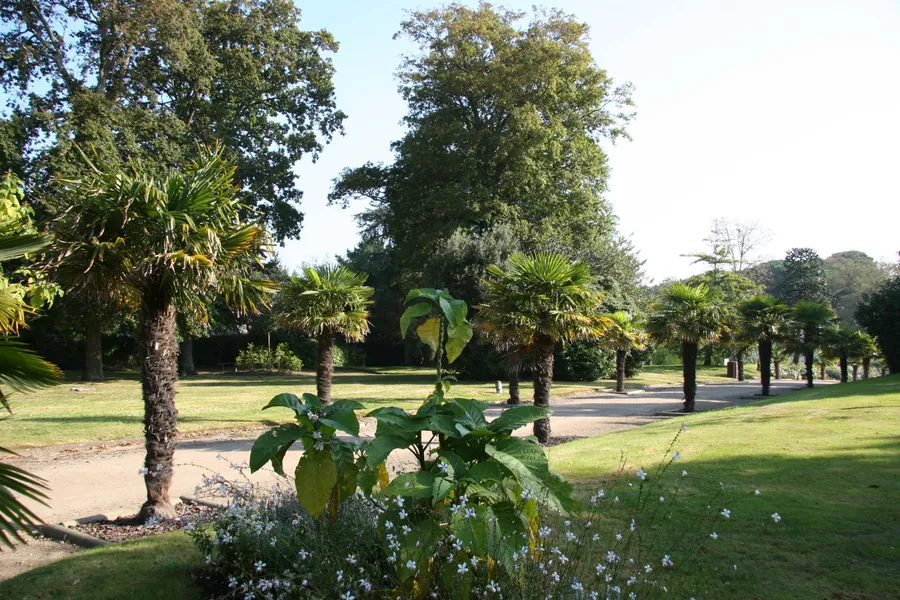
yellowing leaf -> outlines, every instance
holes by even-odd
[[[427,320],[417,328],[417,335],[421,341],[430,347],[433,353],[437,352],[440,334],[441,320],[439,317],[432,317]]]
[[[298,500],[311,516],[317,517],[323,512],[332,493],[332,490],[337,482],[337,469],[329,452],[313,450],[304,453],[295,471],[295,482]]]

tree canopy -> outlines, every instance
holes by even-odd
[[[830,298],[823,261],[812,248],[792,248],[787,254],[783,262],[782,296],[789,305],[793,306],[802,301],[816,303],[829,302]]]
[[[278,241],[299,235],[303,218],[296,206],[303,194],[295,185],[294,167],[305,154],[315,158],[334,134],[341,131],[344,114],[336,108],[332,77],[334,69],[327,55],[339,47],[328,31],[308,32],[300,29],[300,10],[289,0],[239,0],[183,2],[178,0],[79,0],[1,0],[0,17],[6,25],[0,35],[0,86],[9,96],[9,106],[0,130],[1,167],[18,169],[36,186],[58,172],[68,175],[81,164],[71,144],[94,148],[108,165],[139,158],[144,168],[157,175],[190,162],[197,143],[209,145],[219,139],[229,150],[228,159],[237,163],[236,181],[246,193],[244,202],[262,213]]]

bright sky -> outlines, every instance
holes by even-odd
[[[900,250],[900,3],[893,0],[759,0],[752,2],[709,0],[662,2],[628,0],[556,0],[545,5],[559,7],[591,25],[594,60],[617,81],[634,83],[638,117],[630,129],[634,140],[608,148],[612,170],[609,195],[623,233],[633,237],[651,279],[687,275],[699,270],[679,255],[700,249],[713,217],[726,216],[759,221],[773,233],[763,255],[780,259],[791,246],[812,246],[823,256],[852,248],[886,260]],[[358,236],[353,216],[363,205],[344,210],[325,201],[332,181],[343,167],[374,161],[391,162],[389,143],[403,135],[399,122],[405,112],[393,75],[407,42],[392,40],[406,9],[424,6],[411,0],[338,0],[331,2],[296,0],[304,12],[303,28],[331,30],[342,46],[334,58],[338,104],[348,115],[346,135],[329,145],[316,165],[304,160],[298,169],[298,185],[304,192],[305,227],[299,240],[290,242],[279,253],[289,267],[330,259],[355,245]],[[534,0],[510,0],[506,7],[528,9]]]

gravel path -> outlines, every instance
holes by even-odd
[[[110,519],[135,513],[145,498],[143,479],[137,472],[143,466],[144,450],[141,441],[123,442],[26,450],[14,463],[48,480],[51,489],[49,507],[37,506],[36,510],[49,524],[96,515],[104,515]],[[598,392],[552,400],[553,415],[551,422],[554,437],[567,439],[592,436],[631,428],[665,418],[657,413],[679,409],[682,401],[681,387],[659,387],[626,395]],[[220,431],[214,435],[181,441],[175,455],[176,469],[171,496],[192,495],[203,475],[236,473],[229,470],[227,462],[240,463],[248,460],[250,447],[259,432],[242,431],[223,435]],[[734,383],[698,386],[697,409],[703,412],[758,400],[759,384],[755,382]],[[800,381],[777,381],[772,386],[773,395],[804,387]],[[2,564],[11,560],[11,553],[1,553],[0,558],[0,578],[11,576],[18,569],[6,570]],[[274,478],[274,473],[260,471],[252,477],[253,481],[263,483]],[[392,457],[393,470],[402,469],[410,459],[402,456]],[[495,417],[504,407],[499,402],[489,410],[489,418]],[[289,452],[286,463],[290,465],[299,459],[300,452]],[[374,424],[363,422],[363,435],[374,431]],[[51,559],[65,555],[56,551]],[[522,434],[530,434],[530,428],[524,428]]]

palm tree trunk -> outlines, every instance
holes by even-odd
[[[144,477],[147,490],[147,500],[141,508],[139,518],[143,520],[153,517],[162,519],[174,517],[176,513],[170,501],[169,494],[173,473],[173,461],[176,444],[177,428],[177,410],[175,404],[175,387],[177,379],[177,346],[175,312],[170,300],[154,303],[152,298],[144,302],[141,311],[140,349],[141,353],[141,375],[145,414],[144,419],[146,455],[144,466],[146,470]]]
[[[820,364],[820,380],[824,381],[826,378],[826,366],[824,362],[823,362],[821,363]]]
[[[535,337],[534,352],[534,378],[533,382],[534,394],[534,405],[543,408],[549,408],[554,362],[554,342],[551,337],[542,334]],[[542,445],[548,443],[551,435],[550,423],[548,417],[534,421],[534,435]]]
[[[704,350],[704,359],[703,366],[712,366],[713,346],[709,344]]]
[[[870,358],[867,357],[862,360],[863,368],[863,380],[868,380],[870,373]]]
[[[761,340],[758,345],[759,358],[760,362],[760,375],[762,386],[762,396],[770,396],[770,390],[771,363],[772,353],[772,342],[769,340]],[[777,370],[777,361],[776,368]]]
[[[845,384],[848,380],[848,357],[845,355],[841,355],[839,358],[840,374],[840,382]]]
[[[737,377],[738,381],[744,381],[744,350],[742,349],[737,351],[736,355],[737,363]]]
[[[775,379],[778,380],[780,379],[780,364],[779,360],[775,359],[777,360],[773,360],[774,376]],[[770,348],[770,354],[771,352],[771,346]]]
[[[695,408],[696,386],[696,363],[698,352],[697,344],[692,343],[682,342],[683,375],[684,412],[694,412]]]
[[[84,335],[85,347],[85,359],[82,380],[94,382],[104,380],[103,364],[102,357],[102,322],[99,315],[95,312],[86,316],[85,321],[85,331]]]
[[[858,369],[859,365],[855,362],[852,366],[852,380],[857,382],[858,378]]]
[[[333,373],[334,339],[333,333],[326,329],[317,337],[317,354],[316,379],[317,395],[324,405],[330,402]]]
[[[616,353],[616,392],[625,393],[625,371],[627,355],[627,351],[619,349]]]
[[[194,362],[193,351],[193,338],[189,337],[185,337],[183,341],[179,345],[179,375],[184,376],[193,376],[197,374]]]
[[[517,348],[508,352],[506,358],[506,365],[508,381],[508,387],[509,397],[507,401],[507,405],[516,405],[520,404],[520,384],[519,375],[521,363],[521,349]]]
[[[814,352],[808,352],[804,354],[805,367],[805,371],[807,386],[809,388],[813,388],[814,386],[813,380]]]

